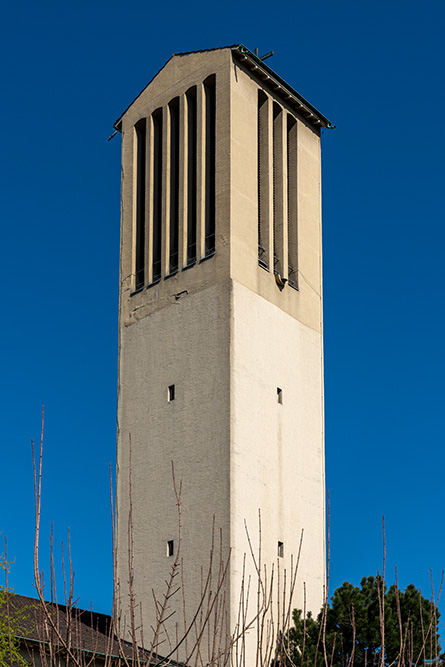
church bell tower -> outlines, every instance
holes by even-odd
[[[325,579],[325,503],[320,131],[330,122],[242,44],[228,47],[173,55],[114,125],[122,134],[122,217],[121,221],[116,552],[118,587],[124,615],[129,596],[130,439],[132,454],[131,472],[133,589],[137,605],[141,602],[145,637],[156,622],[152,590],[161,598],[178,548],[178,511],[172,483],[172,461],[181,492],[182,529],[181,556],[184,594],[189,620],[199,603],[213,537],[225,556],[230,552],[225,589],[228,627],[236,622],[243,579],[252,569],[246,526],[255,552],[261,547],[261,561],[284,571],[299,552],[301,534],[304,530],[293,606],[303,608],[303,581],[307,606],[315,615],[321,609]],[[171,603],[182,614],[182,597]]]

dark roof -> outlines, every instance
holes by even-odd
[[[268,85],[271,85],[277,94],[284,98],[287,103],[294,107],[296,111],[304,116],[313,125],[330,129],[334,128],[330,121],[306,100],[258,57],[242,44],[226,46],[179,53],[173,53],[172,56],[147,84],[120,116],[114,124],[114,128],[120,132],[120,122],[125,113],[170,61],[175,56],[186,56],[195,53],[202,53],[225,49],[231,49],[235,56]]]
[[[78,608],[74,606],[70,608],[64,605],[49,602],[45,602],[55,622],[57,628],[63,640],[67,640],[70,632],[71,640],[70,645],[73,652],[80,651],[87,653],[92,659],[105,658],[123,661],[124,655],[126,663],[138,662],[130,642],[120,641],[113,632],[112,616]],[[47,620],[41,600],[13,593],[9,593],[10,616],[13,620],[13,635],[31,650],[33,645],[50,644],[54,647],[64,648],[51,625]],[[184,667],[172,659],[165,659],[161,654],[153,654],[149,665],[170,665],[170,667]],[[141,665],[146,665],[151,650],[138,647],[139,656]],[[0,615],[5,613],[5,603],[0,608]]]
[[[123,651],[119,651],[119,644],[112,631],[112,620],[110,616],[91,611],[80,609],[74,606],[70,609],[64,605],[46,602],[48,608],[59,632],[64,640],[71,636],[71,645],[73,649],[85,651],[92,654],[99,655],[118,656]],[[14,635],[29,644],[36,643],[60,643],[54,630],[46,619],[42,604],[39,599],[24,596],[13,593],[9,595],[10,612],[11,616],[16,618],[13,624]],[[131,658],[132,654],[131,646],[124,644],[123,650],[127,657]],[[4,612],[4,605],[0,612]]]

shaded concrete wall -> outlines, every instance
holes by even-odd
[[[121,349],[120,374],[118,473],[118,523],[117,568],[123,596],[128,595],[128,543],[129,485],[129,436],[132,443],[132,475],[133,521],[135,541],[134,562],[136,600],[143,603],[145,636],[150,636],[150,626],[154,624],[153,589],[161,599],[173,559],[167,556],[167,541],[174,540],[176,553],[178,542],[178,515],[172,477],[172,461],[177,482],[182,481],[182,515],[183,531],[182,556],[185,566],[185,586],[189,615],[197,608],[200,599],[201,568],[207,569],[211,544],[213,516],[217,527],[217,544],[221,528],[227,547],[229,536],[229,461],[230,457],[229,400],[229,282],[211,286],[197,294],[184,297],[170,307],[161,309],[126,329]],[[182,595],[177,595],[172,602],[172,608],[182,615]],[[168,401],[168,386],[175,384],[175,401]]]

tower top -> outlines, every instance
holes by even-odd
[[[320,112],[275,72],[259,57],[242,44],[232,45],[179,53],[173,53],[171,57],[131,103],[114,123],[114,127],[117,131],[121,131],[121,121],[126,112],[172,59],[186,57],[193,54],[209,52],[230,49],[235,59],[239,60],[244,65],[248,68],[254,77],[264,84],[272,87],[277,97],[282,97],[284,101],[298,113],[306,119],[308,123],[318,127],[323,127],[332,130],[335,126]]]

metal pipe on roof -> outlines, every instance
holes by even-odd
[[[241,55],[243,61],[247,60],[261,69],[262,69],[267,78],[273,81],[279,86],[283,87],[291,96],[301,109],[305,109],[312,117],[317,119],[316,124],[320,124],[328,129],[334,129],[335,127],[330,121],[277,74],[254,53],[241,44],[231,47],[232,51]]]

